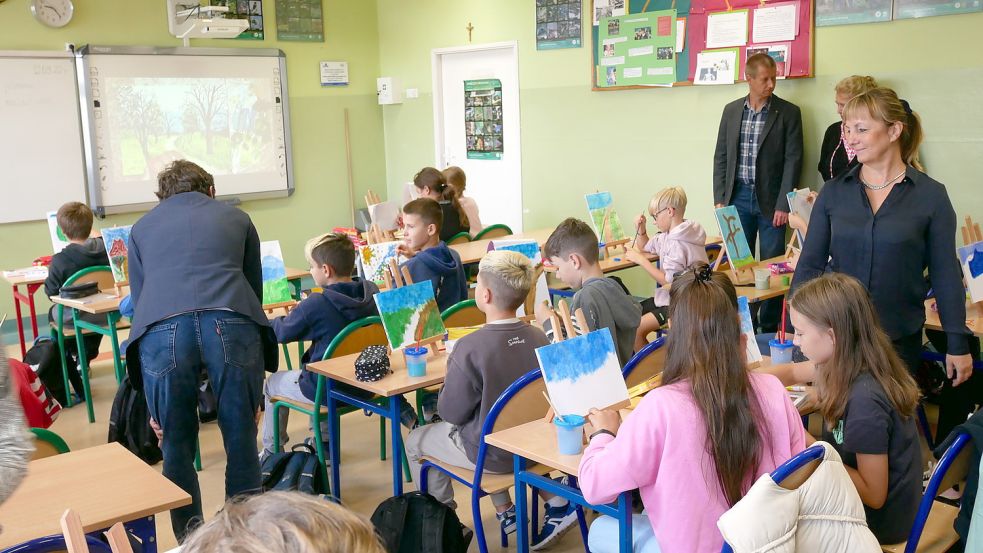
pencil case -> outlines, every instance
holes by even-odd
[[[82,298],[94,295],[99,292],[98,283],[96,282],[90,282],[69,286],[63,286],[60,290],[60,296],[65,299],[75,299]]]

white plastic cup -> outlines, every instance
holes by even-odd
[[[754,269],[755,288],[759,290],[768,290],[770,287],[770,283],[771,271],[768,269]]]

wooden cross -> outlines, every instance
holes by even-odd
[[[474,28],[470,21],[465,29],[468,31],[468,43],[470,44],[472,41],[472,32]]]

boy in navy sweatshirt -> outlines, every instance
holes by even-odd
[[[299,371],[280,371],[269,376],[264,386],[265,410],[263,426],[263,448],[261,459],[274,452],[272,397],[277,396],[304,402],[314,402],[317,376],[306,370],[306,363],[320,360],[330,343],[340,331],[353,321],[378,314],[373,297],[378,291],[378,287],[370,281],[360,281],[351,277],[356,255],[354,246],[345,234],[324,234],[310,240],[305,245],[305,255],[310,266],[310,272],[317,285],[323,288],[322,292],[312,294],[294,307],[287,316],[274,319],[272,324],[278,342],[284,343],[302,340],[312,342],[301,360],[304,367]],[[288,409],[283,409],[280,414],[280,447],[287,443],[288,437],[286,432]],[[323,439],[328,437],[327,421],[323,421],[321,430]],[[354,390],[346,390],[358,395]]]
[[[450,248],[439,239],[443,218],[441,207],[436,201],[428,198],[419,198],[408,203],[403,207],[404,241],[399,247],[399,253],[409,258],[402,266],[407,268],[414,283],[431,280],[438,308],[443,311],[461,301],[468,299],[468,285],[459,254]]]

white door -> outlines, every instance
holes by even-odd
[[[433,50],[433,64],[436,160],[438,168],[455,165],[461,167],[467,175],[467,196],[474,198],[478,205],[481,221],[486,226],[498,223],[506,224],[515,232],[522,231],[522,201],[519,112],[518,57],[515,42]],[[492,137],[486,128],[484,139],[501,141],[500,157],[487,146],[476,145],[474,140],[482,128],[466,127],[465,112],[465,81],[475,81],[497,79],[501,85],[501,135]],[[468,136],[470,134],[472,152],[469,159]]]

